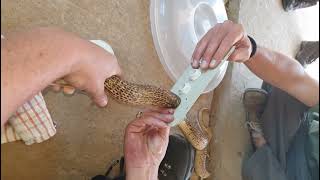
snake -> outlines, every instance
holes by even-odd
[[[164,108],[174,108],[178,107],[181,101],[180,97],[169,90],[158,87],[152,85],[148,85],[138,84],[121,79],[118,75],[113,75],[105,80],[104,87],[107,93],[111,95],[112,98],[121,103],[136,106],[152,106]],[[71,90],[66,91],[65,94],[74,94],[74,87],[67,83],[62,79],[61,79],[51,84],[52,86],[57,85],[61,86],[65,89],[66,88]],[[81,93],[86,93],[81,91],[77,91]]]
[[[198,121],[193,125],[192,126],[189,120],[183,121],[179,124],[178,125],[183,134],[196,150],[202,150],[207,147],[208,144],[211,138],[211,133],[205,125],[205,124],[203,121],[203,113],[206,112],[204,111],[209,112],[209,109],[207,108],[202,108],[198,113]]]
[[[148,105],[165,108],[177,108],[181,101],[179,97],[175,94],[168,90],[160,88],[155,86],[138,84],[130,82],[123,80],[118,76],[114,75],[106,79],[104,83],[105,88],[115,100],[119,101],[119,102],[131,105]]]
[[[196,124],[196,126],[192,126],[189,122],[188,120],[184,121],[183,121],[178,125],[180,129],[190,143],[196,150],[195,160],[194,165],[195,163],[194,168],[196,175],[200,177],[201,179],[208,178],[211,174],[207,169],[207,159],[208,155],[207,151],[207,147],[212,137],[212,134],[209,129],[205,125],[203,118],[203,113],[205,112],[209,112],[209,108],[202,108],[198,113],[198,120]]]
[[[202,179],[208,178],[211,174],[207,169],[207,159],[209,156],[207,149],[203,149],[205,150],[197,150],[196,152],[195,159],[195,163],[194,170],[197,176],[199,176],[201,180]]]

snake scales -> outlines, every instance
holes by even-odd
[[[134,105],[150,105],[159,107],[170,108],[176,108],[180,103],[180,98],[175,94],[165,89],[162,89],[154,86],[148,85],[142,85],[129,82],[121,79],[117,76],[113,76],[105,80],[104,84],[106,89],[110,94],[113,98],[120,102],[127,104]]]
[[[200,179],[207,178],[212,174],[207,170],[207,159],[209,156],[207,151],[207,147],[212,137],[212,134],[208,126],[205,125],[204,118],[204,113],[207,112],[209,116],[209,109],[207,108],[202,108],[198,113],[198,118],[195,124],[191,124],[189,120],[183,121],[178,125],[180,129],[184,135],[196,150],[195,160],[194,165],[195,163],[194,168],[196,175],[200,177]]]

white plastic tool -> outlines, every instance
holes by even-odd
[[[228,19],[224,4],[224,0],[150,0],[150,22],[152,35],[155,48],[159,57],[160,61],[170,78],[175,82],[178,80],[187,68],[191,61],[192,54],[198,42],[208,31],[210,29],[218,23],[221,23]],[[223,78],[227,69],[228,62],[223,62],[224,64],[220,66],[221,70],[217,73],[202,93],[206,93],[211,91],[219,85]]]
[[[176,82],[172,88],[171,91],[176,94],[181,98],[181,103],[176,109],[174,115],[174,121],[169,124],[170,126],[174,126],[178,124],[182,121],[186,119],[186,115],[201,94],[216,75],[222,70],[221,66],[227,65],[224,63],[228,59],[235,49],[235,47],[232,47],[227,54],[221,63],[214,69],[204,71],[197,69],[193,69],[191,65],[189,65],[180,78]]]

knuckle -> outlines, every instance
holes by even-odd
[[[214,46],[210,45],[212,46],[208,46],[205,52],[204,56],[207,58],[210,56],[212,56],[214,52]],[[210,59],[205,59],[208,60]]]
[[[217,23],[212,29],[213,32],[214,30],[219,28],[225,23]]]
[[[225,19],[224,24],[229,24],[227,25],[232,24],[234,23],[230,20],[226,20]]]
[[[226,48],[219,48],[219,50],[217,52],[217,54],[216,52],[214,56],[216,60],[222,60],[224,55],[225,55],[226,51]]]
[[[242,25],[240,24],[236,24],[235,29],[236,27],[237,32],[242,33],[244,32],[244,29]]]

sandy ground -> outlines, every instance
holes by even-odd
[[[42,179],[53,180],[71,180],[88,179],[93,176],[105,172],[107,166],[112,160],[117,159],[122,155],[124,129],[127,123],[131,121],[140,109],[119,104],[110,98],[107,108],[99,108],[91,104],[91,100],[84,95],[79,94],[72,97],[67,97],[62,94],[57,94],[50,91],[44,95],[53,120],[57,122],[57,134],[52,138],[44,143],[27,146],[20,142],[2,145],[1,158],[1,179],[13,180],[18,179],[38,180]],[[154,48],[149,21],[149,0],[127,0],[123,1],[113,0],[58,0],[54,1],[48,0],[32,0],[28,1],[8,0],[1,2],[1,31],[4,35],[9,31],[27,29],[36,26],[44,26],[53,25],[61,27],[69,31],[74,32],[87,39],[101,39],[107,41],[113,48],[123,71],[124,78],[130,81],[160,86],[169,89],[173,83],[162,67]],[[197,110],[203,107],[210,107],[212,93],[200,98],[189,115],[191,120],[195,119]],[[173,129],[173,133],[178,131]]]

